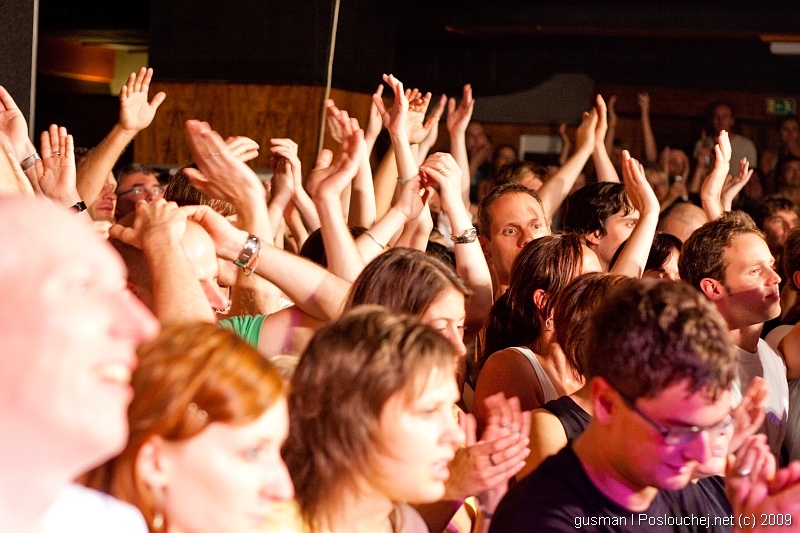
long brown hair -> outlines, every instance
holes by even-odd
[[[139,508],[148,524],[152,524],[156,509],[152,492],[145,482],[136,476],[136,460],[142,446],[154,435],[170,441],[186,440],[196,435],[214,421],[240,425],[255,420],[286,392],[285,384],[275,368],[252,347],[233,333],[209,323],[175,324],[165,327],[157,338],[141,346],[138,351],[140,362],[131,380],[135,396],[128,410],[130,435],[127,445],[120,455],[87,474],[82,481],[88,486],[108,493]]]

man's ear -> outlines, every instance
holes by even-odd
[[[728,294],[721,282],[712,278],[703,278],[700,282],[700,290],[704,293],[706,297],[713,301],[718,301]]]
[[[589,233],[584,234],[584,237],[587,243],[587,245],[591,245],[596,246],[599,244],[603,237],[602,230],[596,230],[595,232]]]
[[[792,278],[795,286],[796,287],[800,288],[800,270],[797,271],[796,271],[792,274]]]
[[[478,238],[482,251],[486,260],[489,261],[491,258],[491,254],[489,248],[489,240],[479,234]]]
[[[590,383],[591,399],[594,410],[594,416],[602,424],[607,426],[610,422],[616,405],[614,397],[618,394],[604,378],[600,377],[594,377]]]

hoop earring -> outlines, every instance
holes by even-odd
[[[545,323],[545,327],[546,331],[552,331],[554,330],[553,317],[552,315],[546,319]]]

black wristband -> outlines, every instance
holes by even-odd
[[[87,209],[87,207],[84,201],[80,201],[69,208],[73,210],[77,213],[81,213]]]

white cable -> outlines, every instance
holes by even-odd
[[[323,148],[326,125],[326,107],[324,103],[330,96],[334,55],[337,32],[340,3],[340,0],[335,0],[330,43],[329,49],[325,92],[322,106],[320,128],[318,140],[318,145],[317,154],[319,154]]]

